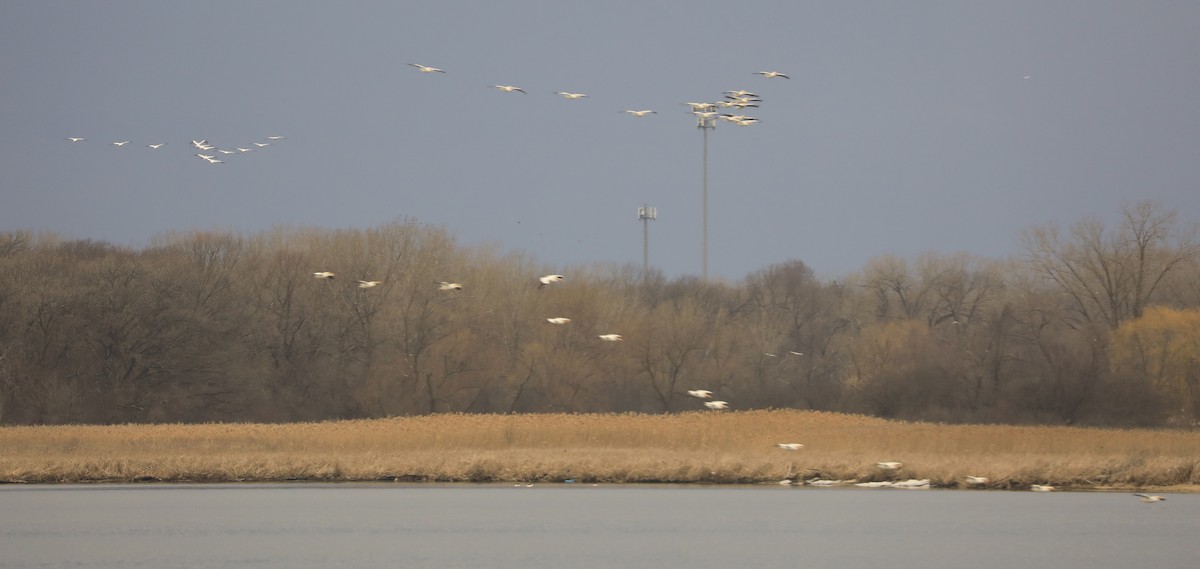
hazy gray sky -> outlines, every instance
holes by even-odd
[[[1087,215],[1114,221],[1122,204],[1151,197],[1189,221],[1200,219],[1200,2],[1011,1],[847,2],[672,2],[293,2],[289,1],[79,2],[17,0],[0,5],[0,230],[30,229],[137,246],[168,230],[225,229],[255,232],[279,225],[363,228],[406,217],[445,226],[465,245],[492,243],[562,268],[596,262],[641,263],[642,229],[635,210],[646,201],[659,211],[650,229],[650,262],[673,277],[701,272],[701,134],[683,102],[717,100],[725,90],[749,89],[763,98],[754,127],[721,124],[709,137],[709,275],[730,280],[789,259],[802,259],[825,277],[845,275],[884,253],[959,252],[998,258],[1015,253],[1022,228],[1051,221],[1069,224]],[[190,139],[206,139],[221,148],[246,147],[270,135],[288,138],[212,166],[193,156]],[[419,73],[409,62],[442,67],[446,74]],[[783,70],[791,80],[760,78],[759,70]],[[554,91],[582,91],[591,97],[569,102]],[[622,109],[657,109],[645,119],[623,115]],[[498,92],[494,84],[520,85],[528,94]]]

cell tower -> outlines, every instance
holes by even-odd
[[[646,205],[638,208],[638,219],[643,222],[643,280],[648,279],[649,272],[648,255],[648,226],[650,221],[656,220],[657,216],[656,208]]]
[[[717,120],[716,103],[707,106],[694,109],[693,113],[697,118],[697,127],[703,131],[703,164],[702,187],[702,279],[708,281],[708,167],[708,132],[715,129]]]

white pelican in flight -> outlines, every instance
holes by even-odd
[[[966,478],[966,483],[970,485],[985,485],[989,483],[989,479],[986,477],[980,477],[967,475]]]
[[[314,272],[313,276],[318,279],[334,279],[336,275],[333,272],[323,271],[321,272]]]
[[[270,145],[270,143],[264,143],[254,142],[253,145],[260,148],[265,147]]]
[[[281,140],[285,138],[284,136],[274,135],[266,137],[269,140]]]
[[[111,143],[114,145],[120,147],[126,145],[130,143],[130,141],[126,140],[124,141],[116,141]]]
[[[1161,502],[1166,500],[1166,498],[1160,495],[1149,495],[1140,493],[1136,493],[1133,495],[1141,498],[1141,502],[1146,503],[1150,503]]]
[[[420,72],[425,73],[445,73],[445,71],[439,68],[413,63],[408,63],[408,65],[417,68]]]
[[[207,160],[211,160],[215,159],[215,156],[197,153],[193,155],[196,156],[202,159]]]
[[[462,290],[464,286],[460,283],[452,282],[447,282],[443,281],[438,283],[439,290],[443,291]]]
[[[897,470],[902,467],[902,463],[898,462],[876,462],[876,467],[883,470]]]
[[[737,98],[758,97],[758,95],[752,92],[745,90],[732,90],[724,92],[726,95],[730,95]]]
[[[713,395],[713,392],[709,390],[700,389],[698,390],[687,390],[688,395],[696,398],[705,399],[711,399]]]
[[[721,410],[728,409],[728,402],[724,401],[710,401],[704,403],[705,407],[715,410]]]
[[[515,86],[507,85],[492,85],[492,87],[504,92],[520,92],[527,95],[527,92],[520,88]]]
[[[71,142],[78,142],[85,141],[86,139],[82,137],[69,137],[65,140],[67,140]]]
[[[554,324],[559,325],[569,324],[572,320],[570,318],[562,317],[553,317],[545,319],[550,323]]]
[[[372,288],[382,284],[382,281],[368,281],[358,280],[356,282],[358,287],[363,289]]]
[[[755,73],[761,75],[767,78],[780,78],[790,79],[789,75],[776,71],[760,71]]]
[[[567,99],[572,100],[576,99],[585,98],[589,96],[582,93],[560,92],[562,91],[554,93]]]
[[[1030,491],[1041,492],[1051,492],[1055,490],[1055,486],[1045,485],[1041,485],[1035,484],[1030,487]]]
[[[552,274],[539,277],[539,288],[557,282],[559,282],[565,279],[565,276],[558,274]]]
[[[236,150],[242,153],[249,152],[253,150],[248,148],[247,148],[237,147]]]
[[[645,110],[625,110],[621,112],[626,113],[636,117],[644,117],[650,114],[656,114],[656,111],[647,109]]]
[[[610,342],[614,342],[623,341],[623,337],[619,334],[610,333],[608,334],[602,334],[598,336],[601,340]]]
[[[781,449],[793,451],[799,450],[805,447],[800,443],[777,443],[776,446]]]
[[[158,143],[156,144],[149,144],[145,146],[148,148],[154,149],[156,150],[160,148],[166,144],[167,143]]]

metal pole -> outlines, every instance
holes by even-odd
[[[702,212],[702,280],[708,281],[708,178],[707,174],[708,152],[708,132],[709,128],[702,121],[701,126],[703,132],[703,179]]]
[[[649,219],[643,215],[642,219],[643,223],[643,278],[644,280],[648,278],[648,223]],[[646,203],[644,208],[647,212],[650,209]]]

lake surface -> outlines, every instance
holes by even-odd
[[[369,484],[269,485],[0,486],[0,568],[376,568],[447,567],[540,569],[629,567],[678,568],[997,568],[1093,569],[1141,567],[1195,569],[1200,566],[1200,495],[1168,495],[1166,503],[1144,504],[1128,493],[1067,493],[763,487],[592,486],[568,484],[453,486]]]

